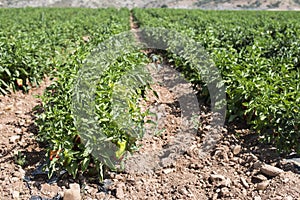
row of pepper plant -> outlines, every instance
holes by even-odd
[[[162,27],[168,30],[173,30],[191,38],[205,49],[219,70],[226,86],[227,104],[227,120],[230,122],[238,119],[246,121],[249,126],[262,136],[263,141],[274,143],[280,152],[288,153],[294,151],[300,152],[300,80],[300,12],[243,11],[221,11],[166,9],[138,9],[133,10],[135,19],[141,28],[154,27]],[[189,80],[196,84],[203,84],[201,75],[194,70],[190,54],[175,55],[169,53],[168,55],[186,75]],[[148,36],[158,40],[164,40],[164,36],[160,35],[160,31],[148,31]],[[176,41],[165,45],[170,49],[176,47]]]
[[[116,9],[110,8],[102,9],[66,8],[22,8],[18,9],[0,9],[0,90],[4,95],[12,89],[22,89],[26,91],[32,87],[38,85],[47,75],[53,81],[41,97],[42,104],[36,107],[38,132],[37,139],[46,145],[47,154],[46,167],[50,177],[64,168],[75,177],[80,174],[89,173],[94,176],[96,171],[101,180],[105,166],[117,170],[116,166],[122,158],[125,151],[131,151],[136,148],[135,142],[141,132],[131,135],[116,122],[116,117],[113,108],[113,95],[122,88],[119,83],[123,76],[130,76],[130,71],[135,71],[141,68],[148,60],[144,54],[133,48],[121,53],[111,61],[102,73],[98,75],[94,101],[97,105],[92,109],[95,115],[94,121],[90,121],[85,124],[95,123],[102,129],[100,134],[91,127],[77,127],[83,123],[75,125],[76,121],[84,120],[78,118],[77,108],[72,107],[73,98],[82,91],[76,91],[76,85],[80,77],[78,73],[85,65],[87,59],[99,45],[116,35],[130,30],[129,18],[130,14],[129,9]],[[143,124],[144,115],[136,104],[142,90],[132,88],[129,94],[122,97],[127,109],[125,116],[134,119],[135,124]],[[105,152],[94,153],[99,149],[103,151],[106,150],[96,145],[104,141],[115,145],[113,154],[106,156]],[[128,40],[134,40],[133,35],[128,34]],[[92,131],[94,140],[88,137]],[[101,68],[101,66],[90,66],[95,67]],[[134,77],[143,76],[139,74]],[[95,75],[96,71],[90,75]],[[98,65],[103,63],[94,63]]]

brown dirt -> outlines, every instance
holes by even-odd
[[[178,109],[174,94],[162,85],[156,84],[152,86],[159,95],[158,99],[151,91],[147,92],[147,100],[144,105],[149,107],[154,112],[164,112],[159,129],[164,129],[165,131],[156,135],[150,134],[141,141],[142,149],[130,158],[123,173],[109,172],[109,178],[105,181],[113,184],[103,187],[99,185],[86,182],[82,187],[82,193],[83,199],[205,199],[300,199],[300,193],[297,189],[300,184],[300,177],[293,168],[285,168],[283,161],[270,146],[262,145],[257,142],[257,137],[248,130],[239,128],[232,125],[221,130],[223,136],[214,149],[205,157],[198,156],[203,138],[212,130],[209,126],[212,115],[203,108],[200,117],[202,124],[190,147],[170,162],[165,164],[159,158],[157,162],[151,163],[155,157],[146,157],[142,160],[138,155],[151,155],[155,152],[160,153],[173,139],[177,129],[180,125],[180,118],[174,110]],[[41,94],[46,84],[41,87],[33,90],[28,95],[20,92],[0,97],[0,107],[1,115],[0,122],[1,140],[0,187],[1,199],[29,199],[32,194],[50,198],[54,197],[57,192],[62,192],[65,188],[56,184],[48,184],[45,177],[27,184],[23,181],[24,175],[32,171],[44,158],[44,151],[35,141],[33,136],[36,130],[34,129],[32,111],[34,106],[41,102],[32,95]],[[262,176],[259,169],[260,163],[267,163],[278,166],[287,171],[274,178]],[[22,167],[16,164],[15,157],[16,152],[22,152],[26,157],[27,163]],[[265,190],[256,190],[259,182],[258,176],[269,181]],[[142,163],[144,160],[146,164],[152,163],[152,167],[136,168],[135,163]],[[241,150],[236,155],[233,153],[240,144]],[[74,180],[64,180],[70,182]]]
[[[3,96],[0,96],[0,153],[0,195],[1,193],[0,199],[29,199],[30,191],[27,184],[23,180],[24,176],[30,171],[35,168],[36,164],[41,161],[45,153],[38,143],[35,140],[35,133],[38,131],[34,124],[34,118],[33,111],[35,106],[41,103],[39,99],[34,96],[41,95],[46,87],[51,82],[47,79],[37,88],[33,88],[27,95],[20,91]]]

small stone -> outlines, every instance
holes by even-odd
[[[289,196],[285,196],[282,200],[294,200],[294,198],[293,197],[288,195]]]
[[[182,188],[178,188],[180,189],[178,190],[180,194],[187,196],[189,194],[185,187],[180,187]]]
[[[242,158],[238,158],[238,164],[240,164],[244,163],[244,160]]]
[[[220,193],[222,197],[228,197],[230,194],[229,189],[227,187],[223,187],[223,189],[222,187]]]
[[[230,179],[223,176],[224,175],[215,174],[211,174],[210,176],[210,180],[217,185],[220,186],[230,187],[231,183],[231,180]]]
[[[133,182],[135,182],[135,178],[133,177],[127,177],[126,181],[127,180],[129,182],[135,183]]]
[[[20,167],[19,170],[20,174],[22,178],[24,177],[26,173],[25,170]]]
[[[250,162],[256,162],[258,159],[258,157],[251,153],[250,154],[248,160]]]
[[[266,164],[262,165],[262,166],[260,171],[264,174],[269,176],[274,177],[278,175],[283,172],[284,172],[284,171],[276,167],[269,165]]]
[[[197,168],[196,167],[196,165],[197,164],[194,163],[190,164],[190,168],[193,169]]]
[[[295,167],[300,168],[300,158],[293,158],[289,159],[284,159],[283,162],[285,164],[289,163],[290,164],[295,165]]]
[[[231,180],[228,178],[226,178],[226,180],[220,184],[226,187],[230,188],[231,184]]]
[[[70,189],[65,190],[64,193],[64,200],[81,200],[80,188],[79,184],[75,183],[69,185],[70,187]]]
[[[211,126],[209,125],[207,125],[202,129],[206,130],[210,130],[211,128]]]
[[[11,136],[9,139],[9,143],[13,144],[14,143],[18,142],[20,139],[20,135],[13,135],[15,136]]]
[[[259,182],[265,181],[268,180],[267,177],[263,176],[265,175],[259,174],[255,176],[252,177]]]
[[[22,130],[21,128],[15,128],[14,131],[16,134],[21,134]]]
[[[17,110],[16,112],[15,110],[15,114],[19,115],[23,113],[21,110]]]
[[[246,180],[242,177],[240,178],[241,180],[241,182],[245,188],[249,188],[249,185]]]
[[[124,199],[124,194],[123,187],[125,187],[125,184],[123,183],[121,183],[117,185],[116,192],[116,197],[119,199]]]
[[[232,151],[234,155],[236,155],[240,153],[242,148],[241,149],[241,145],[237,145],[233,147]]]
[[[261,200],[261,197],[260,196],[256,196],[252,199],[255,200]]]
[[[233,157],[232,156],[231,161],[235,164],[239,162],[239,158],[237,157]]]
[[[218,181],[224,181],[225,179],[226,178],[222,175],[215,174],[211,174],[210,176],[210,180],[213,182]]]
[[[257,190],[264,190],[268,187],[269,183],[269,181],[264,181],[262,182],[257,184]]]
[[[52,196],[56,195],[59,191],[61,189],[56,185],[58,184],[51,184],[51,185],[46,183],[45,184],[41,184],[41,190],[43,194],[47,195]]]
[[[253,164],[253,168],[256,169],[257,169],[261,168],[262,164],[262,162],[261,161],[257,161]]]
[[[13,191],[12,194],[13,199],[19,199],[20,193],[19,195],[19,191]]]
[[[283,183],[287,183],[291,180],[289,178],[285,178],[283,179],[282,180]]]
[[[164,174],[168,174],[174,171],[174,169],[170,168],[166,169],[164,169],[163,172]]]
[[[212,200],[213,199],[214,200],[218,199],[218,193],[217,193],[213,194]]]

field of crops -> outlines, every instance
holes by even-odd
[[[78,169],[85,171],[89,165],[92,158],[90,148],[84,146],[80,141],[80,137],[74,123],[74,118],[71,111],[72,91],[76,82],[78,70],[83,67],[83,62],[92,50],[99,44],[113,35],[129,30],[129,10],[125,9],[118,10],[114,9],[96,9],[92,10],[86,9],[1,9],[1,39],[0,43],[1,49],[1,62],[0,67],[1,93],[6,94],[9,89],[22,89],[27,92],[31,87],[37,85],[46,75],[55,80],[47,90],[42,98],[43,104],[41,108],[43,112],[39,114],[36,122],[39,127],[39,141],[48,143],[48,157],[52,161],[49,163],[50,177],[56,168],[64,166],[70,173],[76,176]],[[146,57],[136,50],[133,51],[116,60],[97,82],[98,87],[96,101],[99,105],[95,108],[98,116],[97,122],[101,125],[106,136],[99,135],[98,142],[110,136],[115,143],[122,143],[122,133],[111,121],[112,117],[110,113],[110,98],[113,91],[114,83],[124,73],[131,68],[135,67],[145,61]],[[131,113],[137,115],[138,109],[133,102],[131,108]],[[101,168],[102,163],[98,163],[97,170]],[[133,94],[128,101],[134,100]],[[130,149],[128,140],[128,150]]]
[[[85,172],[89,166],[95,166],[101,178],[103,165],[115,168],[111,159],[119,159],[126,150],[131,151],[135,148],[135,141],[143,135],[129,136],[115,121],[115,115],[112,114],[111,99],[121,77],[129,71],[137,70],[150,61],[146,55],[137,49],[132,49],[128,52],[123,52],[106,68],[96,81],[95,102],[96,117],[91,122],[75,118],[73,111],[90,113],[83,107],[72,109],[72,100],[80,69],[85,65],[85,60],[98,45],[114,35],[130,30],[129,18],[131,12],[127,9],[63,9],[28,8],[24,9],[0,9],[0,92],[5,95],[9,90],[28,90],[39,83],[46,76],[50,76],[53,82],[47,89],[42,98],[43,104],[39,107],[36,122],[39,128],[38,140],[47,143],[50,176],[59,168],[64,168],[76,178],[78,171]],[[133,9],[133,15],[140,28],[159,27],[176,31],[198,42],[208,53],[219,70],[226,86],[227,104],[227,121],[244,120],[268,142],[274,142],[280,151],[289,152],[294,150],[300,153],[300,52],[300,12],[225,11],[178,10],[166,9]],[[195,71],[189,54],[175,55],[166,51],[166,55],[192,83],[206,86],[200,74]],[[137,124],[143,124],[145,113],[141,112],[136,102],[143,90],[134,90],[127,96],[126,103],[129,108],[128,115],[132,117]],[[119,147],[113,154],[97,149],[102,161],[96,160],[91,156],[96,146],[103,145],[107,138]],[[93,142],[84,145],[78,132],[93,132],[97,128],[89,124],[98,124],[101,128],[101,133],[92,138],[83,138]],[[164,36],[152,29],[147,36],[152,40],[164,40]],[[176,43],[166,44],[167,49],[175,48]],[[84,106],[86,95],[77,100]],[[128,35],[128,41],[134,40],[133,35]]]
[[[259,133],[263,135],[265,141],[274,141],[281,150],[289,152],[294,149],[299,152],[300,120],[299,106],[300,102],[300,59],[300,30],[300,12],[278,12],[244,11],[239,12],[231,11],[222,11],[218,12],[193,10],[194,11],[159,9],[135,9],[134,13],[140,27],[163,27],[186,35],[202,45],[209,54],[220,71],[227,88],[227,105],[228,109],[227,118],[229,122],[237,118],[245,120]],[[190,55],[170,55],[171,59],[179,61],[181,70],[189,72],[189,79],[193,82],[201,82],[202,78],[200,74],[193,73],[193,60],[186,61]],[[163,38],[159,32],[149,31],[149,38]],[[170,49],[176,47],[176,43],[166,44]]]

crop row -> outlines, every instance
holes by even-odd
[[[80,173],[92,173],[97,171],[100,179],[103,175],[103,170],[105,165],[115,170],[126,150],[131,151],[135,146],[135,140],[143,133],[135,131],[134,135],[123,126],[125,117],[134,119],[131,125],[139,126],[143,121],[143,115],[136,103],[141,90],[124,88],[124,85],[135,84],[134,78],[141,78],[142,74],[130,74],[130,71],[136,71],[148,59],[141,53],[129,45],[133,43],[133,37],[130,33],[119,38],[108,39],[115,35],[129,30],[129,9],[71,9],[27,8],[25,9],[0,9],[0,84],[1,92],[5,93],[11,89],[22,89],[29,90],[31,85],[36,85],[46,76],[50,76],[52,83],[46,90],[42,97],[42,104],[36,108],[37,114],[36,124],[39,128],[37,139],[46,144],[49,176],[63,168],[75,177]],[[120,109],[113,109],[113,103],[120,105],[127,109],[120,114]],[[88,91],[94,91],[93,97],[87,98],[84,94]],[[92,107],[81,106],[88,101],[94,103]],[[124,48],[117,46],[123,42],[127,42]],[[92,118],[88,118],[87,113],[92,113]],[[117,103],[118,95],[121,96],[121,100]],[[93,78],[94,84],[88,81]],[[131,77],[124,80],[123,76],[130,77]]]
[[[169,50],[174,49],[181,41],[166,42],[166,36],[161,35],[161,31],[155,31],[153,27],[162,27],[168,30],[172,30],[187,36],[203,47],[219,70],[226,86],[227,104],[227,118],[230,122],[236,119],[244,120],[261,135],[264,140],[270,142],[275,142],[279,150],[285,152],[290,152],[294,150],[300,152],[300,111],[299,107],[300,103],[300,39],[300,12],[236,11],[218,11],[155,9],[134,9],[134,16],[140,27],[145,29],[152,27],[151,31],[147,31],[148,37],[166,44]],[[170,59],[177,61],[181,71],[185,71],[188,78],[195,83],[203,83],[203,77],[193,69],[193,56],[188,53],[177,55],[171,54]]]

